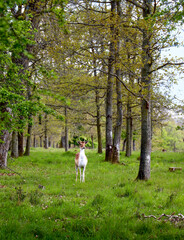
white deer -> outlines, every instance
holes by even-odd
[[[86,166],[88,161],[86,156],[85,153],[85,143],[86,145],[87,141],[80,141],[79,143],[78,141],[80,148],[80,152],[76,154],[75,158],[75,162],[76,176],[76,180],[77,182],[78,170],[79,168],[80,174],[80,183],[82,179],[82,182],[85,182],[85,174]],[[81,168],[83,168],[83,173],[81,176]],[[83,174],[83,179],[82,177]]]

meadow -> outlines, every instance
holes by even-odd
[[[130,158],[125,158],[123,151],[121,154],[121,164],[112,164],[104,161],[104,154],[97,154],[95,150],[86,150],[86,154],[88,158],[88,163],[86,171],[86,183],[75,182],[75,177],[74,158],[76,151],[73,149],[66,153],[61,149],[52,149],[44,150],[40,148],[31,149],[31,156],[8,160],[8,167],[14,170],[14,172],[8,169],[0,170],[0,240],[25,240],[42,239],[46,240],[65,239],[96,239],[100,240],[121,239],[125,240],[140,239],[157,239],[161,240],[180,239],[184,239],[184,219],[180,218],[180,214],[184,215],[184,153],[162,152],[152,152],[151,177],[149,181],[135,181],[139,169],[138,152],[134,152]],[[168,171],[169,167],[182,167],[182,171],[176,171],[172,172]],[[162,214],[171,215],[171,217],[164,216],[160,217]]]

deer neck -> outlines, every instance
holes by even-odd
[[[85,149],[84,148],[80,148],[80,155],[85,155]]]

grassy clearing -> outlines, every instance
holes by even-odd
[[[0,239],[5,240],[22,240],[43,239],[47,240],[58,239],[106,239],[104,240],[113,239],[157,239],[161,240],[178,239],[184,239],[184,221],[177,224],[166,221],[164,217],[160,221],[152,218],[144,218],[141,214],[152,215],[158,217],[162,214],[174,214],[184,213],[184,171],[168,172],[168,167],[183,167],[184,159],[184,153],[164,153],[156,152],[152,154],[152,165],[151,178],[148,182],[134,181],[138,172],[139,162],[137,159],[138,153],[134,153],[131,158],[125,158],[123,152],[121,155],[121,161],[127,165],[113,165],[104,161],[104,155],[91,150],[86,150],[86,154],[88,158],[85,183],[75,182],[75,176],[74,161],[75,151],[73,150],[67,153],[60,149],[49,149],[48,151],[41,149],[32,149],[31,156],[19,158],[15,160],[9,160],[9,167],[22,174],[23,179],[18,175],[6,175],[11,171],[0,170],[0,185],[5,187],[0,189]]]

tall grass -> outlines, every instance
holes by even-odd
[[[129,158],[125,158],[124,153],[121,153],[121,161],[127,165],[117,164],[113,165],[104,161],[104,154],[97,154],[95,150],[86,150],[86,154],[88,158],[88,163],[86,171],[86,183],[75,182],[74,156],[76,152],[72,150],[66,153],[60,149],[53,149],[45,150],[39,149],[32,149],[30,157],[25,157],[9,160],[9,167],[22,175],[6,175],[11,171],[1,170],[0,173],[7,173],[0,176],[0,217],[0,239],[21,240],[44,239],[108,239],[160,239],[184,239],[184,222],[172,223],[164,218],[157,220],[153,218],[146,218],[142,215],[153,215],[158,217],[162,214],[184,214],[184,171],[168,172],[168,167],[183,167],[184,153],[166,153],[156,152],[152,154],[151,179],[148,181],[135,181],[138,172],[139,162],[137,158],[140,153],[136,152]]]

